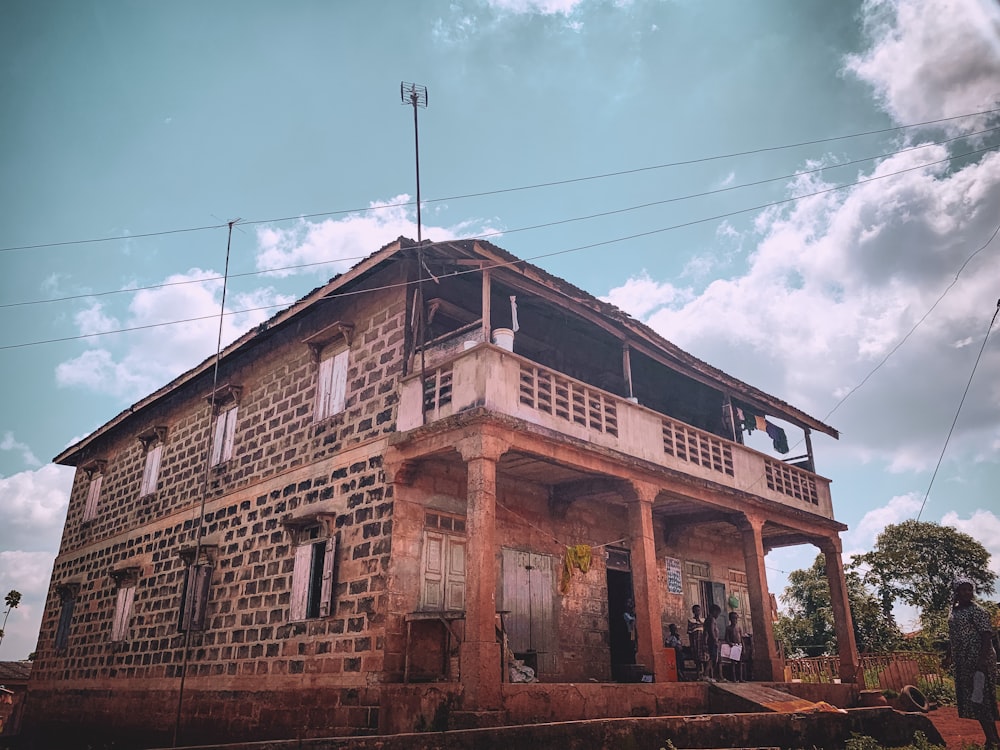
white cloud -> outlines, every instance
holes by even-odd
[[[888,525],[897,524],[914,517],[920,508],[921,498],[914,493],[910,493],[905,495],[892,497],[886,505],[868,511],[856,525],[844,534],[845,552],[845,557],[852,557],[858,550],[865,551],[872,548],[877,537]],[[845,549],[851,547],[849,555]]]
[[[216,272],[194,268],[185,273],[172,275],[163,280],[168,286],[136,292],[132,297],[125,317],[121,321],[105,313],[102,303],[93,301],[76,319],[82,333],[88,334],[120,327],[152,327],[91,341],[101,344],[59,364],[56,369],[56,382],[63,387],[76,387],[129,399],[135,399],[160,387],[182,372],[198,363],[215,350],[218,333],[218,314],[223,284]],[[227,295],[227,310],[250,310],[225,316],[223,323],[223,344],[230,342],[247,330],[271,316],[279,306],[291,303],[295,298],[265,288]],[[172,325],[158,325],[181,319],[204,318]]]
[[[4,521],[0,530],[0,548],[26,547],[25,535],[30,533],[33,547],[55,549],[58,545],[59,536],[66,512],[74,473],[72,468],[48,464],[38,469],[20,472],[8,477],[0,477],[0,505],[4,510]]]
[[[631,309],[664,335],[695,354],[822,417],[851,388],[860,383],[932,306],[966,260],[997,228],[989,207],[1000,204],[1000,155],[993,152],[953,173],[931,166],[865,184],[843,193],[829,193],[800,200],[787,209],[765,211],[757,218],[757,245],[744,276],[713,281],[696,299],[670,301],[667,295]],[[954,289],[877,375],[851,398],[837,416],[850,429],[852,449],[890,458],[895,471],[926,467],[934,461],[979,347],[956,350],[952,342],[973,335],[980,342],[997,300],[992,280],[1000,276],[1000,254],[983,252],[971,262]],[[964,448],[984,445],[982,433],[1000,421],[1000,397],[983,378],[973,390],[957,435]],[[611,292],[609,299],[617,304],[628,301],[630,288],[653,289],[666,285],[642,276]],[[916,155],[908,152],[883,161],[873,173],[885,175],[920,163]],[[826,185],[814,176],[804,176],[795,183],[796,192],[812,192]],[[990,372],[1000,365],[1000,354],[994,349],[985,353],[980,372]]]
[[[41,463],[31,450],[29,446],[15,440],[12,432],[6,431],[0,439],[0,450],[20,452],[23,462],[30,466],[40,466]]]
[[[688,293],[675,287],[668,282],[658,282],[651,279],[647,272],[643,271],[639,276],[628,279],[622,286],[612,289],[607,296],[601,297],[603,301],[613,304],[636,318],[644,318],[654,311],[675,302],[688,298]]]
[[[5,596],[8,591],[15,590],[22,594],[20,605],[9,613],[0,652],[3,659],[17,660],[26,658],[35,648],[55,552],[41,551],[5,550],[0,552],[0,596]]]
[[[864,7],[867,30],[873,43],[867,52],[848,59],[847,68],[873,87],[881,103],[898,122],[908,124],[995,108],[1000,102],[997,82],[1000,78],[1000,7],[992,0],[867,0]],[[971,118],[948,125],[951,131],[965,132],[983,124],[984,118]]]
[[[353,213],[339,219],[329,219],[318,223],[299,219],[291,228],[260,227],[256,230],[259,248],[256,261],[258,269],[271,271],[279,277],[298,273],[320,273],[328,277],[345,270],[374,250],[401,236],[416,238],[417,230],[413,206],[402,205],[410,202],[410,196],[402,194],[385,201],[374,201],[370,203],[371,210],[361,213]],[[467,222],[453,227],[422,226],[422,237],[443,241],[468,236],[472,231],[478,236],[492,230],[485,226],[474,227],[475,222]],[[299,269],[290,269],[286,267],[319,263]]]
[[[1000,517],[988,510],[978,509],[968,519],[962,519],[955,511],[950,511],[943,516],[941,520],[942,525],[950,526],[972,537],[981,543],[991,555],[989,566],[992,571],[1000,577]]]
[[[494,9],[515,14],[570,15],[581,5],[583,0],[488,0],[488,4]]]

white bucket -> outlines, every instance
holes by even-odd
[[[472,340],[467,340],[463,342],[463,350],[467,351],[475,347],[479,342]]]
[[[493,330],[493,343],[500,348],[513,352],[514,338],[514,334],[513,330],[505,328],[498,328]]]

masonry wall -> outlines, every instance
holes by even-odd
[[[191,632],[181,726],[198,739],[372,732],[378,724],[378,687],[383,661],[385,589],[393,526],[393,498],[381,467],[386,435],[394,429],[398,378],[402,373],[405,307],[402,293],[384,292],[356,297],[350,308],[334,303],[318,305],[305,321],[271,333],[223,368],[218,382],[242,385],[233,459],[207,473],[210,380],[203,377],[98,441],[82,460],[106,460],[101,498],[93,523],[81,523],[90,478],[78,469],[44,614],[32,679],[28,722],[36,730],[85,732],[117,727],[122,737],[131,729],[167,731],[174,724],[184,652],[184,634],[178,626],[186,564],[179,551],[194,546],[200,505],[205,494],[203,544],[215,557],[204,632]],[[337,545],[332,616],[297,622],[288,619],[295,543],[285,519],[313,509],[333,514]],[[354,323],[345,411],[322,422],[313,422],[318,360],[302,340],[337,319]],[[127,567],[139,569],[132,618],[124,641],[110,641],[117,589],[111,571]],[[156,426],[168,427],[156,494],[138,498],[146,453],[136,436]],[[72,582],[79,587],[66,650],[57,653],[54,646],[61,605],[57,589]]]
[[[632,549],[627,509],[623,504],[588,499],[575,501],[561,509],[550,506],[546,488],[507,480],[502,473],[498,476],[496,521],[498,547],[550,556],[561,566],[567,546],[585,544],[592,546],[592,563],[588,574],[575,569],[564,594],[558,590],[560,567],[555,572],[553,595],[557,633],[552,650],[542,658],[539,679],[544,682],[611,681],[607,560],[608,548]],[[403,675],[405,616],[419,607],[425,513],[429,511],[465,515],[465,468],[457,457],[453,460],[423,461],[411,486],[396,486],[394,551],[390,576],[386,667],[393,682]],[[707,565],[709,580],[726,581],[731,571],[746,571],[738,531],[720,524],[689,529],[678,538],[665,539],[662,524],[657,524],[655,534],[658,584],[663,607],[661,626],[665,638],[668,623],[677,623],[683,638],[691,603],[687,594],[668,594],[666,557]],[[413,625],[410,650],[411,666],[432,670],[444,660],[440,625]],[[462,622],[452,625],[461,634]],[[502,583],[498,581],[498,608]]]

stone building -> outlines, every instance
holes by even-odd
[[[844,682],[853,682],[857,660],[840,554],[841,524],[834,520],[828,480],[815,473],[811,434],[837,432],[805,413],[696,359],[616,308],[484,241],[415,244],[401,237],[117,416],[55,458],[77,468],[63,536],[54,568],[31,678],[26,725],[38,735],[101,733],[137,743],[386,733],[479,724],[627,715],[645,700],[678,714],[695,705],[692,690],[653,694],[673,676],[662,642],[668,622],[685,623],[693,603],[736,611],[753,638],[754,679],[781,679],[783,665],[774,640],[763,556],[775,547],[813,543],[826,555]],[[757,427],[787,452],[786,429],[806,447],[795,460],[748,447],[743,436]],[[535,683],[511,682],[514,658],[535,670]],[[552,698],[568,682],[582,699]]]

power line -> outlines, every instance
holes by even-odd
[[[958,420],[962,407],[970,389],[976,370],[980,362],[994,324],[1000,311],[1000,299],[998,299],[997,305],[990,322],[980,350],[974,364],[954,417],[943,446],[923,500],[915,520],[919,520],[927,501],[932,487]]]
[[[886,355],[857,385],[850,389],[824,417],[822,421],[826,421],[844,402],[867,382],[910,337],[925,320],[956,284],[965,268],[977,255],[988,247],[1000,232],[1000,223],[985,243],[968,256],[956,273],[953,279],[936,300],[913,326]]]
[[[617,209],[511,229],[507,229],[476,235],[480,239],[528,231],[609,216],[690,199],[709,196],[820,172],[826,171],[944,144],[970,137],[1000,130],[1000,125],[981,131],[871,156],[813,168],[775,177],[644,203]],[[0,309],[127,293],[209,281],[220,280],[219,276],[201,278],[92,293],[10,303],[0,303]],[[308,263],[289,265],[249,272],[230,274],[230,278],[254,276],[361,259],[366,256],[352,256]],[[948,157],[952,160],[979,153],[975,151]]]
[[[427,199],[424,203],[431,203],[501,194],[608,178],[679,166],[683,166],[831,142],[927,126],[1000,112],[1000,107],[961,115],[825,138],[696,158],[580,177],[438,198]],[[94,238],[3,247],[0,252],[5,252],[96,243],[227,228],[226,222],[214,225]],[[342,209],[292,216],[245,221],[241,224],[252,225],[370,211],[414,205],[413,201],[349,209]]]
[[[511,262],[495,264],[489,268],[498,268],[555,256],[614,244],[742,214],[765,209],[887,178],[979,153],[997,150],[1000,146],[990,146],[961,155],[942,159],[897,171],[875,176],[793,197],[647,231],[541,254]],[[38,345],[76,340],[92,337],[127,332],[196,321],[216,317],[212,315],[125,328],[23,343],[0,346],[0,350],[12,349]],[[330,299],[395,288],[404,287],[415,282],[401,282],[401,283],[352,292],[333,293],[324,299]],[[224,313],[228,315],[235,315],[287,306],[283,302]],[[448,278],[469,273],[477,273],[485,269],[473,268],[441,275],[437,278]],[[445,245],[460,239],[425,244],[423,248]]]

